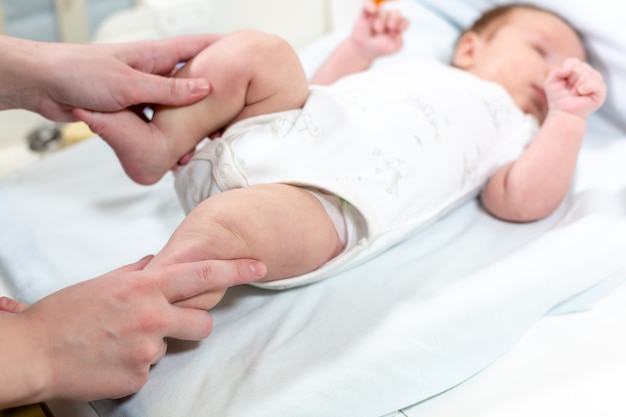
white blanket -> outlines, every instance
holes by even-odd
[[[271,292],[248,287],[234,288],[214,313],[216,325],[213,334],[201,344],[173,343],[169,355],[154,368],[149,382],[141,393],[123,401],[103,401],[94,404],[102,416],[243,415],[306,415],[379,416],[445,391],[480,371],[510,349],[529,327],[553,307],[609,279],[622,278],[626,262],[626,171],[621,163],[626,157],[626,140],[590,139],[582,157],[576,188],[557,213],[544,221],[523,225],[500,222],[485,214],[475,202],[468,203],[420,235],[352,271],[311,286],[283,292]],[[111,151],[96,138],[54,155],[7,179],[0,186],[2,209],[2,265],[21,297],[30,301],[55,289],[98,274],[160,248],[181,217],[168,177],[154,188],[137,187],[125,178]],[[609,174],[612,181],[595,182]]]

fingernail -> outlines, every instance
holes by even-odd
[[[188,82],[189,91],[193,94],[206,94],[209,90],[210,86],[208,82],[208,81],[201,79],[197,80],[193,80]]]
[[[250,263],[250,267],[253,277],[258,278],[263,278],[267,272],[266,267],[263,263],[255,261],[254,261]]]

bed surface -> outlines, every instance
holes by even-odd
[[[430,400],[402,410],[407,417],[455,416],[508,417],[535,416],[542,417],[565,416],[588,416],[621,417],[626,411],[626,400],[623,394],[626,390],[626,337],[622,330],[626,321],[626,286],[622,285],[589,309],[570,314],[545,317],[536,323],[509,352],[484,371],[452,390]]]
[[[350,272],[309,287],[276,293],[248,287],[235,288],[214,313],[216,328],[210,338],[199,344],[174,343],[169,355],[152,370],[150,381],[141,393],[121,402],[102,401],[94,404],[101,416],[196,415],[217,410],[219,415],[302,415],[320,416],[331,410],[338,415],[385,415],[452,388],[503,358],[542,317],[560,303],[562,312],[585,309],[620,285],[624,278],[626,241],[626,173],[621,162],[626,155],[626,140],[620,138],[589,140],[582,158],[576,188],[561,209],[551,218],[527,226],[499,222],[486,215],[475,202],[468,203],[419,236]],[[140,187],[126,180],[108,147],[95,138],[54,155],[3,180],[0,187],[2,218],[2,263],[19,298],[33,300],[57,288],[100,273],[156,250],[182,217],[174,198],[169,177],[155,187]],[[615,171],[619,179],[598,187],[593,180]],[[607,360],[611,357],[597,345],[589,352]],[[419,413],[419,407],[435,407],[427,403],[406,410]],[[268,386],[267,380],[282,382]],[[549,316],[551,323],[562,318]]]

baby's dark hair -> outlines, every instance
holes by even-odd
[[[574,30],[578,36],[582,41],[582,36],[578,31],[569,21],[559,14],[546,8],[529,3],[512,3],[510,4],[500,5],[486,11],[469,27],[460,36],[468,32],[474,32],[483,35],[488,39],[492,37],[502,25],[506,24],[508,16],[515,10],[532,10],[546,13],[558,18]]]

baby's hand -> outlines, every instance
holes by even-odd
[[[365,6],[356,23],[351,35],[351,38],[355,45],[365,57],[372,60],[378,57],[394,53],[401,49],[403,43],[402,34],[408,25],[408,21],[396,10],[385,9],[383,6],[376,6],[373,2],[369,1]]]
[[[555,110],[561,111],[586,118],[599,108],[604,102],[606,95],[606,86],[602,79],[601,74],[586,63],[574,58],[565,61],[561,67],[553,71],[549,76],[546,82],[546,93],[550,111]]]

